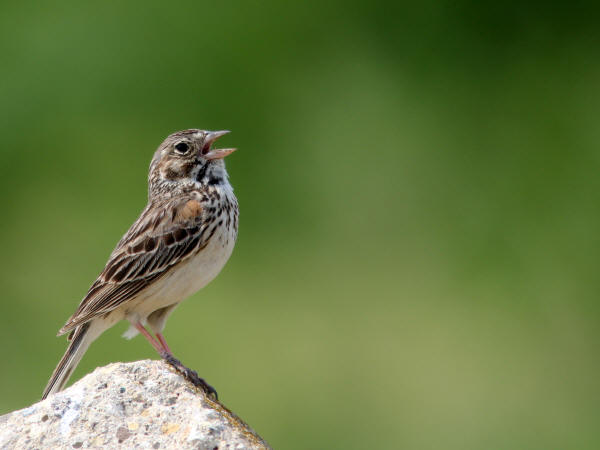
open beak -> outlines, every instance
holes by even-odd
[[[210,148],[214,141],[215,141],[222,136],[230,132],[227,130],[220,131],[208,132],[205,138],[204,143],[202,150],[202,156],[204,159],[211,160],[222,159],[236,150],[235,148],[219,149],[212,149]]]

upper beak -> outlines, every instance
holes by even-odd
[[[204,144],[202,150],[202,157],[209,160],[221,159],[230,154],[236,150],[235,148],[219,149],[210,149],[212,143],[222,136],[231,132],[227,130],[223,130],[219,131],[209,132],[205,137]]]

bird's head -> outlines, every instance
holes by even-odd
[[[150,197],[172,191],[187,185],[199,184],[204,185],[218,185],[227,182],[227,175],[223,158],[235,151],[235,148],[213,149],[212,144],[220,137],[230,132],[228,131],[207,131],[196,129],[190,129],[171,134],[163,141],[156,151],[150,165],[149,180],[149,193]]]

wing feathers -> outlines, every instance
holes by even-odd
[[[103,271],[91,287],[75,313],[58,333],[63,334],[94,317],[112,311],[124,302],[133,298],[152,282],[159,278],[171,268],[194,254],[199,247],[205,245],[214,232],[214,228],[207,238],[204,237],[208,225],[203,208],[198,201],[190,197],[176,200],[172,199],[160,205],[149,205],[118,244]]]

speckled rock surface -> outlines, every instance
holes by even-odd
[[[79,381],[69,388],[27,408],[0,416],[0,449],[78,448],[221,449],[256,449],[269,447],[252,429],[222,405],[206,397],[204,393],[193,386],[162,361],[145,360],[131,363],[118,363],[99,368]]]

